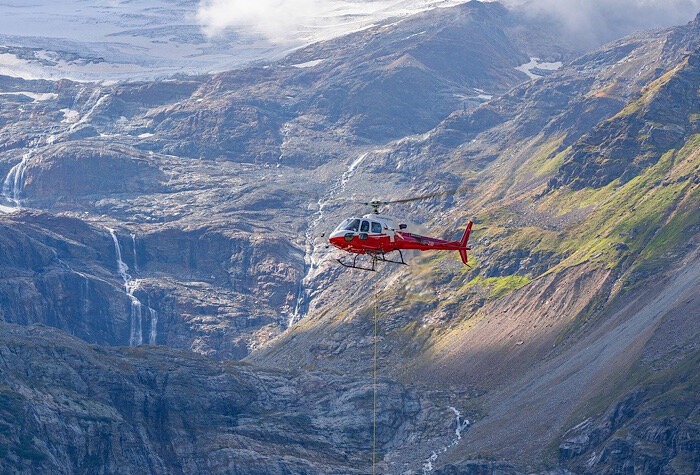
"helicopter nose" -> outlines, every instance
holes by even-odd
[[[348,244],[347,234],[352,234],[354,233],[349,233],[345,231],[335,232],[329,236],[329,242],[334,246],[340,249],[346,248]]]
[[[342,242],[344,241],[342,237],[330,237],[329,240],[330,244],[334,246],[335,247],[342,249]]]

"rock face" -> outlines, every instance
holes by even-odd
[[[599,125],[574,145],[570,159],[563,164],[557,177],[560,183],[569,184],[576,190],[587,186],[602,187],[619,178],[623,184],[636,176],[644,169],[656,163],[666,151],[680,147],[691,136],[700,131],[694,112],[700,108],[696,87],[700,79],[700,59],[697,50],[675,68],[648,85],[642,92],[642,96],[627,106],[607,123]]]
[[[662,394],[663,402],[652,402],[647,391],[635,392],[616,404],[605,416],[595,420],[587,419],[567,433],[564,441],[559,447],[560,464],[577,473],[618,473],[623,472],[646,473],[693,473],[700,464],[700,425],[698,421],[698,406],[695,396],[688,391],[696,391],[692,383],[684,388],[684,392],[680,394]]]
[[[77,219],[59,218],[46,214],[30,212],[10,217],[3,216],[0,231],[2,242],[2,311],[2,321],[20,324],[42,323],[60,328],[89,342],[101,344],[128,344],[129,313],[128,300],[125,292],[116,280],[111,278],[109,270],[112,254],[107,240],[95,242],[94,229]]]
[[[226,235],[206,228],[187,231],[160,228],[149,234],[130,234],[116,230],[113,237],[108,229],[73,218],[55,216],[33,210],[0,216],[2,295],[3,303],[0,315],[3,321],[20,324],[40,323],[57,327],[90,343],[113,345],[124,345],[140,343],[163,344],[226,357],[242,358],[256,342],[258,329],[276,324],[277,314],[270,309],[290,304],[294,294],[296,271],[271,257],[280,252],[294,252],[283,243],[267,240],[252,244],[247,236]],[[234,304],[248,299],[265,299],[253,315]],[[180,279],[160,277],[180,275]]]
[[[112,149],[108,146],[93,147],[87,145],[61,145],[51,148],[44,153],[38,150],[38,159],[30,160],[23,172],[25,178],[22,188],[22,193],[32,197],[37,204],[42,203],[48,208],[55,201],[75,202],[87,198],[98,199],[107,195],[154,192],[159,190],[164,177],[161,171],[145,159],[144,155],[136,156],[118,147]]]
[[[243,364],[217,362],[188,353],[161,348],[149,351],[90,346],[45,327],[20,327],[0,323],[0,407],[3,429],[0,439],[0,471],[22,473],[206,473],[266,474],[271,473],[368,473],[371,461],[372,385],[347,378],[315,373],[283,373],[257,370]],[[378,442],[385,451],[397,443],[393,436],[422,410],[419,399],[398,384],[381,381],[383,398],[378,410]]]
[[[0,174],[6,175],[1,189],[5,205],[39,209],[92,223],[88,228],[74,221],[76,228],[52,241],[53,229],[34,213],[8,218],[9,233],[17,226],[32,230],[33,238],[47,245],[28,254],[49,253],[58,257],[41,261],[40,277],[18,278],[8,287],[6,321],[53,324],[91,342],[122,344],[133,340],[161,342],[224,358],[242,358],[258,345],[283,331],[299,310],[300,282],[309,267],[308,240],[318,230],[309,228],[309,203],[320,203],[331,190],[340,191],[343,174],[366,148],[409,134],[427,132],[455,108],[468,109],[528,78],[515,68],[534,55],[562,60],[572,52],[540,37],[523,35],[523,29],[541,27],[496,4],[471,3],[454,8],[433,10],[401,21],[390,21],[344,38],[309,46],[276,63],[207,76],[162,81],[102,84],[0,78],[0,101],[8,105],[0,115]],[[107,228],[114,228],[130,281],[124,283]],[[13,255],[13,238],[8,237],[5,255]],[[15,274],[22,274],[26,263],[14,262]],[[75,240],[85,246],[80,250],[71,248]],[[88,258],[83,263],[77,256],[83,251]]]
[[[456,110],[428,134],[404,138],[368,154],[345,188],[365,192],[364,182],[378,179],[421,194],[458,188],[464,195],[436,200],[402,211],[413,216],[431,215],[433,228],[450,239],[457,234],[456,225],[476,215],[473,271],[461,272],[446,256],[415,258],[408,269],[389,269],[377,276],[363,276],[363,286],[321,263],[318,268],[307,319],[249,359],[259,364],[303,361],[312,367],[353,369],[371,352],[372,316],[376,304],[380,314],[380,358],[389,371],[418,387],[479,388],[485,395],[458,399],[476,420],[462,442],[448,449],[433,465],[438,470],[538,472],[553,469],[616,473],[624,466],[655,473],[653,466],[684,473],[695,464],[694,454],[680,451],[675,442],[660,446],[646,444],[642,431],[659,424],[659,417],[649,410],[636,422],[636,435],[604,435],[581,450],[580,457],[558,460],[555,447],[580,413],[595,419],[634,392],[656,384],[643,360],[652,348],[667,348],[666,359],[683,360],[698,347],[698,332],[690,329],[697,320],[697,243],[700,230],[697,132],[692,124],[698,82],[693,67],[698,42],[697,21],[681,28],[632,36],[580,57],[547,77],[521,85],[471,110]],[[679,378],[661,372],[657,378],[688,397],[686,410],[669,424],[684,427],[698,400],[683,388],[689,371]],[[589,138],[631,155],[616,159],[617,172],[585,146]],[[673,140],[651,140],[645,134],[627,133],[632,122],[640,130],[660,130],[667,121],[683,129]],[[660,330],[661,323],[671,319],[684,331]],[[584,465],[607,449],[606,462]],[[582,169],[574,165],[583,149],[587,154]],[[621,438],[632,449],[616,454]],[[481,465],[472,461],[484,459],[504,461]],[[654,397],[649,408],[664,404]]]

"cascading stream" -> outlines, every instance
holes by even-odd
[[[24,182],[25,172],[31,157],[31,152],[28,152],[23,155],[22,160],[11,168],[6,177],[3,183],[2,194],[7,201],[17,207],[21,207],[20,196],[24,186]]]
[[[125,292],[129,298],[131,303],[130,316],[130,346],[138,346],[143,344],[143,304],[134,294],[138,287],[138,280],[132,278],[130,274],[128,265],[123,261],[121,247],[115,230],[111,228],[107,228],[112,238],[115,249],[117,268],[118,272],[124,283]],[[149,344],[155,344],[157,337],[157,312],[149,306],[145,306],[149,310],[150,323]],[[135,235],[132,234],[133,249],[136,250],[135,241]],[[136,262],[136,254],[134,254],[134,262]]]
[[[454,413],[455,417],[454,421],[455,427],[455,438],[448,444],[437,450],[432,451],[431,455],[423,462],[422,471],[423,475],[427,475],[434,470],[434,463],[440,455],[446,452],[451,448],[457,445],[462,440],[462,433],[470,427],[471,423],[468,419],[463,418],[460,411],[454,407],[450,406],[449,409]]]
[[[328,203],[336,197],[344,192],[347,184],[354,174],[356,170],[369,153],[369,151],[360,155],[351,163],[347,169],[328,190],[324,197],[317,201],[318,208],[313,219],[307,229],[305,235],[304,272],[304,276],[299,283],[294,311],[290,316],[288,323],[288,327],[290,327],[303,316],[304,310],[308,302],[309,294],[308,289],[309,285],[317,273],[320,260],[315,255],[314,236],[316,228],[322,221],[324,217],[324,209]]]
[[[134,270],[135,272],[139,272],[137,257],[136,236],[137,235],[133,233],[131,234],[132,246],[133,254]]]

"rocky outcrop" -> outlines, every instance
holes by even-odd
[[[615,404],[604,416],[594,419],[587,419],[567,433],[558,450],[560,464],[577,473],[597,473],[606,474],[630,472],[644,474],[667,473],[696,473],[700,464],[700,408],[694,383],[671,390],[656,388],[634,392]]]
[[[8,216],[0,216],[0,267],[0,319],[6,322],[21,324],[42,323],[60,328],[89,342],[104,344],[127,344],[129,332],[129,303],[124,291],[110,275],[108,268],[110,254],[107,240],[101,242],[96,238],[94,229],[77,219],[58,218],[42,213],[27,212]]]
[[[519,475],[525,472],[519,471],[513,466],[505,462],[482,461],[477,460],[473,461],[468,461],[456,464],[447,464],[431,473],[437,475]]]
[[[295,251],[289,244],[273,238],[251,241],[249,236],[210,226],[186,231],[175,228],[136,233],[116,228],[113,237],[108,229],[74,218],[33,211],[22,211],[0,217],[0,321],[26,325],[39,323],[59,328],[90,343],[113,345],[158,343],[225,358],[243,358],[262,341],[279,332],[284,325],[295,298],[299,271],[285,261],[287,255]]]
[[[588,186],[598,188],[606,185],[619,177],[621,183],[625,183],[638,175],[640,171],[657,162],[664,153],[670,149],[679,148],[691,135],[700,132],[700,126],[695,113],[700,109],[700,100],[697,93],[697,86],[700,81],[700,52],[693,52],[675,68],[647,86],[642,92],[642,96],[629,104],[615,117],[597,126],[588,134],[574,144],[570,156],[563,164],[557,177],[557,182],[578,189]]]
[[[262,371],[243,364],[219,363],[188,353],[165,348],[115,349],[87,345],[50,328],[37,326],[21,327],[0,323],[0,454],[0,471],[18,473],[229,473],[233,474],[334,473],[367,473],[371,470],[372,426],[372,384],[330,374]],[[382,379],[378,415],[378,444],[384,451],[401,442],[394,439],[402,426],[418,415],[421,405],[416,396],[397,384]]]
[[[35,206],[42,205],[49,207],[56,202],[72,202],[87,199],[95,200],[105,196],[119,194],[152,193],[160,190],[164,174],[141,154],[132,149],[99,143],[84,143],[80,145],[63,145],[38,151],[33,151],[23,172],[25,179],[22,185],[22,197],[30,200]]]

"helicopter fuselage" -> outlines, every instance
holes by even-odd
[[[393,251],[410,250],[426,251],[431,250],[454,250],[459,251],[463,262],[467,265],[467,256],[466,251],[470,249],[467,244],[472,224],[471,220],[467,226],[461,240],[450,241],[418,235],[407,231],[407,226],[403,224],[395,225],[396,221],[392,218],[375,214],[369,214],[359,218],[351,218],[347,219],[337,227],[329,237],[329,243],[341,250],[356,254],[368,254],[374,256],[383,256]]]

